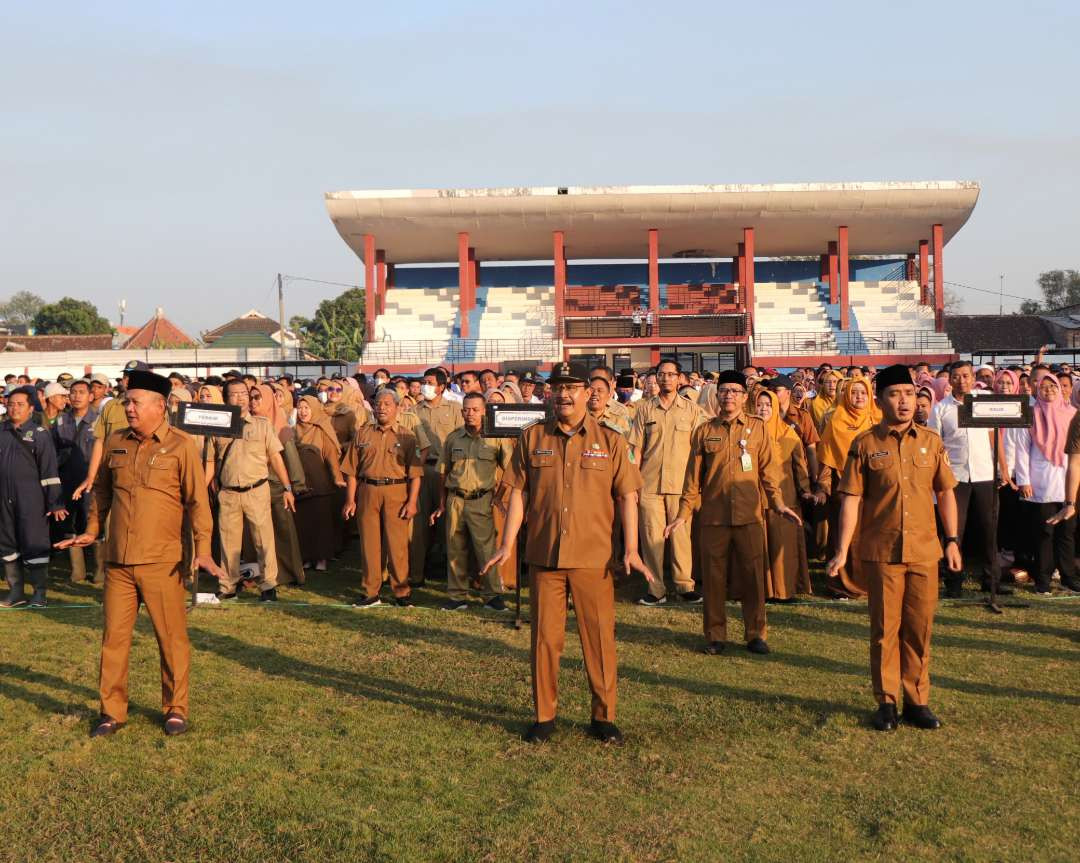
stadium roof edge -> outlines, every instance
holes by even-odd
[[[933,224],[942,224],[945,243],[965,224],[975,206],[981,187],[973,181],[866,182],[699,185],[557,186],[461,189],[414,189],[338,191],[325,193],[326,207],[341,236],[358,255],[363,255],[364,236],[370,234],[391,263],[426,263],[457,260],[457,233],[466,232],[479,260],[550,260],[552,230],[564,231],[568,257],[579,259],[629,259],[645,257],[647,228],[659,229],[660,257],[727,257],[733,254],[745,227],[754,227],[757,256],[823,254],[841,224],[849,227],[850,254],[914,252]]]

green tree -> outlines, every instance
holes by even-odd
[[[1022,301],[1020,308],[1021,314],[1036,314],[1041,312],[1054,310],[1069,306],[1080,304],[1080,271],[1073,269],[1064,270],[1058,269],[1043,272],[1039,274],[1037,281],[1043,296],[1042,304],[1034,300]]]
[[[19,291],[8,300],[0,304],[0,319],[12,325],[27,326],[32,324],[36,315],[46,303],[40,296],[28,291]]]
[[[73,335],[106,334],[112,332],[112,328],[108,321],[99,314],[95,306],[87,301],[65,297],[55,303],[46,304],[38,311],[33,320],[33,324],[37,333],[43,335]]]
[[[311,319],[295,315],[290,321],[290,326],[299,337],[304,350],[322,357],[354,361],[358,360],[364,345],[365,321],[365,296],[362,289],[352,287],[335,298],[322,301]]]

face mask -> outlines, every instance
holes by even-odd
[[[318,398],[321,403],[326,403],[328,399],[328,395],[327,391],[323,391],[318,393]]]
[[[429,401],[434,399],[436,395],[436,386],[428,384],[423,384],[421,387],[421,394],[424,399]]]
[[[375,383],[377,387],[385,385],[388,379],[380,377],[375,378]]]

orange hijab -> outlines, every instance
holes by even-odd
[[[838,391],[836,405],[823,429],[821,439],[818,445],[818,458],[820,463],[839,471],[843,471],[852,442],[857,436],[870,428],[878,421],[875,414],[880,418],[880,413],[876,408],[873,391],[869,381],[864,378],[855,378],[841,383],[842,392]],[[866,390],[868,398],[867,404],[861,409],[853,405],[852,390],[855,386],[861,386]]]
[[[788,437],[798,439],[794,430],[781,416],[781,410],[779,400],[775,393],[768,389],[764,388],[758,390],[757,396],[755,400],[755,406],[762,395],[768,396],[771,404],[771,412],[769,418],[765,422],[767,434],[777,443]]]
[[[341,452],[336,433],[319,399],[310,395],[306,395],[301,398],[303,402],[307,403],[311,411],[311,419],[307,423],[298,419],[296,427],[297,435],[300,442],[309,444],[320,447],[319,436],[325,437],[330,444],[334,452]]]

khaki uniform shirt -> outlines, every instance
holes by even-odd
[[[415,436],[395,423],[388,426],[364,425],[358,429],[353,442],[347,450],[341,469],[342,475],[375,479],[404,479],[423,476],[423,472]]]
[[[423,401],[412,409],[425,433],[430,445],[427,455],[427,461],[441,458],[445,441],[450,432],[464,425],[460,405],[443,398],[437,406],[432,406],[431,402]]]
[[[399,410],[396,421],[399,427],[411,432],[415,437],[417,441],[417,445],[420,450],[430,450],[431,446],[431,442],[421,423],[420,418],[411,410]],[[373,415],[369,415],[368,422],[373,425],[377,424]]]
[[[141,442],[129,427],[115,431],[104,442],[103,467],[99,472],[94,486],[86,532],[93,535],[99,534],[107,516],[111,516],[105,555],[108,562],[124,565],[173,562],[179,564],[182,558],[181,531],[186,511],[194,538],[196,556],[209,556],[212,519],[200,458],[191,436],[162,422],[156,431]]]
[[[513,445],[508,438],[486,438],[480,433],[472,434],[463,427],[451,432],[447,437],[438,469],[446,478],[446,488],[468,493],[494,489],[497,483],[496,472],[507,467],[513,452]]]
[[[934,563],[942,557],[942,551],[936,532],[934,493],[951,489],[957,485],[941,437],[929,429],[913,424],[904,432],[890,431],[882,422],[856,437],[851,447],[838,489],[841,493],[863,497],[859,522],[864,526],[859,538],[859,555],[862,559],[887,563]]]
[[[786,421],[793,427],[806,447],[815,446],[820,440],[820,435],[809,411],[798,407],[793,404],[789,404],[789,408],[785,416]]]
[[[527,527],[526,558],[528,563],[545,568],[605,568],[611,559],[615,508],[613,499],[639,490],[642,484],[639,472],[630,459],[626,440],[586,414],[581,426],[569,436],[560,429],[555,418],[535,424],[523,430],[503,478],[504,484],[527,494]]]
[[[216,477],[219,488],[246,487],[270,477],[270,461],[273,455],[282,452],[284,448],[268,419],[248,414],[243,420],[243,437],[234,439],[213,437],[214,458],[216,463]],[[226,450],[229,457],[224,458]]]
[[[625,437],[629,435],[631,427],[631,420],[623,413],[616,413],[609,404],[598,416],[593,415],[597,422]]]
[[[658,396],[639,402],[629,437],[629,441],[642,474],[644,484],[643,491],[648,494],[682,494],[690,448],[691,433],[708,419],[700,406],[677,393],[670,407],[664,408]]]
[[[762,491],[773,508],[783,505],[777,450],[773,442],[767,435],[764,423],[758,418],[740,414],[728,423],[717,417],[699,426],[691,435],[690,451],[678,516],[685,519],[696,512],[698,524],[736,526],[762,521]],[[749,469],[744,471],[742,459],[744,452],[749,458]]]
[[[102,408],[94,425],[94,435],[96,439],[105,440],[115,430],[127,428],[128,424],[122,397],[113,397]]]

